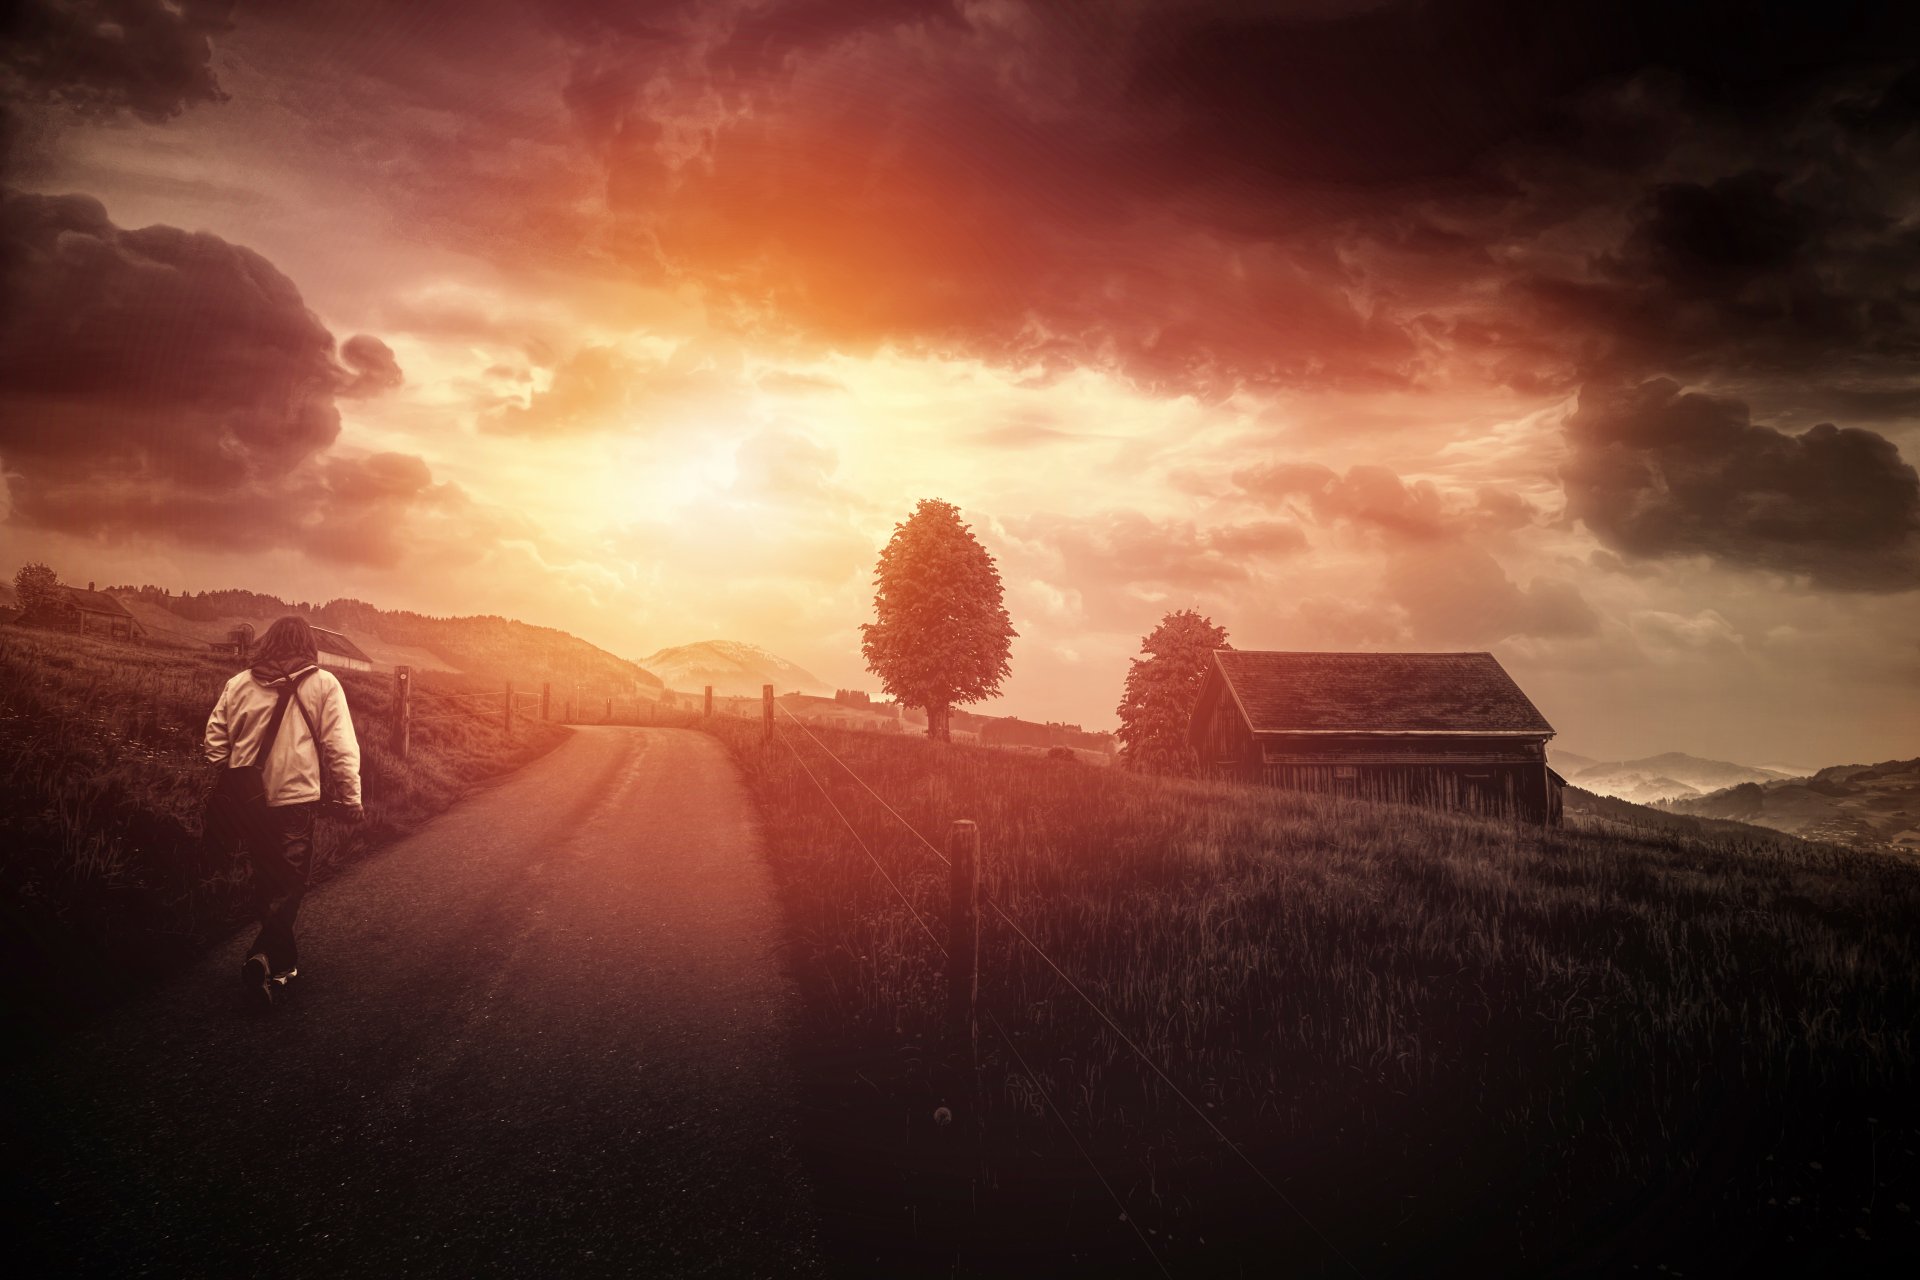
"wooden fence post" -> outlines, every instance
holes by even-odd
[[[710,684],[704,687],[704,717],[711,718],[713,714],[713,688]]]
[[[410,748],[411,704],[411,670],[409,666],[402,665],[395,668],[391,748],[400,759],[407,759]]]
[[[978,1069],[978,970],[979,833],[974,821],[961,819],[953,821],[948,832],[947,849],[950,867],[948,937],[948,1026],[952,1044],[964,1054],[968,1067]]]
[[[503,729],[507,734],[511,735],[513,724],[513,687],[511,681],[507,681],[504,685],[503,705]]]
[[[544,722],[550,718],[551,682],[543,682],[541,687],[540,704],[540,714],[541,718]]]
[[[774,717],[775,713],[774,694],[774,685],[768,684],[763,686],[763,742],[771,743],[774,733]]]

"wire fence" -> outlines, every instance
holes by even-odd
[[[1070,973],[983,887],[980,899],[1022,945],[1029,949],[1204,1126],[1211,1135],[1249,1169],[1260,1183],[1321,1242],[1331,1255],[1356,1276],[1361,1271],[1253,1159],[1205,1111]],[[1165,1275],[1167,1269],[1106,1174],[1053,1101],[1000,1022],[989,1012],[987,1017],[1046,1104],[1132,1228],[1156,1267]],[[946,949],[885,868],[784,732],[778,735],[876,869],[945,959]],[[796,726],[944,866],[952,867],[947,855],[785,706],[778,707]]]

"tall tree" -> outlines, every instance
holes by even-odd
[[[1016,636],[1003,603],[1003,588],[993,558],[975,538],[954,505],[927,498],[895,529],[876,566],[875,622],[861,626],[863,657],[887,694],[904,705],[926,708],[928,737],[948,741],[951,706],[993,697],[1009,673],[1010,641]]]
[[[16,602],[24,617],[31,619],[45,614],[58,602],[60,585],[55,571],[42,563],[24,564],[17,572],[14,579]]]
[[[1227,632],[1190,608],[1169,613],[1142,642],[1142,652],[1148,656],[1132,660],[1118,712],[1122,764],[1146,772],[1191,773],[1196,761],[1187,737],[1189,721],[1215,649],[1228,648]]]

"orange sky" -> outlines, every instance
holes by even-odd
[[[1492,649],[1578,751],[1614,756],[1677,748],[1759,764],[1818,764],[1913,754],[1920,715],[1920,487],[1915,477],[1915,75],[1878,58],[1891,36],[1859,21],[1758,33],[1636,5],[1507,6],[1127,4],[1077,12],[1013,3],[489,3],[127,6],[110,25],[35,3],[36,40],[7,64],[9,312],[2,398],[7,564],[42,557],[68,578],[249,589],[448,613],[501,613],[568,628],[625,657],[715,636],[759,642],[836,683],[872,687],[857,658],[876,551],[919,497],[957,502],[1000,564],[1019,638],[1001,712],[1111,726],[1128,656],[1167,609],[1199,607],[1244,647]]]

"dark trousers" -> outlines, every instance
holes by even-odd
[[[294,922],[305,892],[312,859],[315,803],[267,808],[245,844],[252,875],[254,912],[262,927],[248,954],[265,953],[272,973],[282,973],[298,967],[298,956]]]

